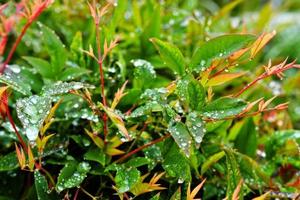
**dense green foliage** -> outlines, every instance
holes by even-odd
[[[0,39],[1,69],[5,69],[0,76],[0,112],[2,116],[0,131],[0,199],[39,199],[43,200],[68,199],[187,199],[251,199],[257,197],[264,199],[271,198],[296,199],[300,189],[300,124],[299,65],[296,60],[300,55],[299,24],[295,19],[300,16],[293,10],[300,9],[298,0],[278,1],[254,1],[166,0],[137,0],[99,1],[71,0],[58,1],[42,0],[25,0],[18,4],[11,1],[0,7],[2,20]]]

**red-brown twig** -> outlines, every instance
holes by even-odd
[[[114,162],[117,163],[121,162],[123,161],[129,157],[146,148],[153,145],[166,139],[167,137],[168,139],[171,135],[170,134],[166,134],[166,135],[162,137],[152,141],[134,150],[133,150],[127,154],[126,154]]]
[[[96,30],[96,35],[97,51],[98,55],[97,56],[97,60],[99,68],[100,76],[100,84],[101,88],[102,104],[105,106],[103,107],[107,107],[107,103],[105,93],[105,83],[103,69],[103,59],[101,53],[101,41],[100,26],[99,28],[101,16],[97,10],[96,4],[95,0],[93,2],[93,6],[90,6],[91,10],[91,13],[93,17]],[[103,113],[102,118],[104,125],[104,141],[106,141],[106,137],[108,133],[108,124],[107,126],[108,117],[106,113]]]
[[[11,60],[18,46],[26,32],[31,25],[40,15],[47,7],[51,2],[51,0],[47,0],[38,5],[36,10],[33,11],[30,16],[27,16],[28,19],[26,23],[23,27],[20,34],[17,38],[9,52],[7,57],[3,63],[0,68],[0,73],[1,75],[4,71],[7,65]]]
[[[273,75],[276,75],[281,78],[283,77],[283,73],[282,72],[289,69],[294,68],[300,68],[300,65],[295,64],[295,61],[292,62],[287,64],[286,63],[287,60],[285,60],[285,61],[277,65],[273,66],[272,67],[270,61],[269,64],[265,69],[266,71],[262,74],[259,76],[254,80],[248,84],[237,93],[234,95],[232,96],[236,97],[240,96],[240,95],[254,85],[259,81]]]

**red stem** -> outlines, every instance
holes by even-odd
[[[78,195],[80,190],[80,188],[78,188],[75,193],[73,200],[77,200]]]
[[[170,137],[171,136],[170,134],[166,134],[166,135],[162,137],[152,141],[134,150],[133,150],[127,154],[126,154],[114,162],[117,163],[121,162],[123,161],[129,157],[142,150],[159,142],[165,140],[165,139]]]
[[[262,75],[258,77],[250,83],[245,86],[244,88],[234,95],[234,97],[238,97],[239,96],[244,92],[255,84],[260,80],[267,77],[266,75],[265,77],[263,73]]]
[[[17,47],[21,41],[27,30],[29,28],[33,21],[27,21],[27,22],[22,29],[21,33],[16,40],[13,45],[9,52],[9,53],[6,59],[2,65],[0,70],[0,74],[2,74],[4,71],[7,65],[10,61],[11,60],[13,55],[15,52]]]
[[[20,142],[22,146],[25,151],[26,153],[28,149],[27,150],[27,146],[23,139],[18,131],[11,115],[9,109],[8,105],[6,103],[6,112],[8,119],[14,130],[16,134],[18,139]]]
[[[106,106],[107,108],[107,103],[105,95],[105,83],[103,69],[103,60],[101,54],[101,37],[99,28],[100,18],[98,15],[94,20],[96,31],[96,39],[98,55],[98,61],[100,76],[101,94],[102,98],[102,102],[105,108]],[[102,117],[102,118],[104,125],[104,141],[106,141],[106,137],[108,133],[108,127],[107,122],[108,118],[106,113],[104,113]],[[94,9],[96,9],[96,5],[94,0]]]

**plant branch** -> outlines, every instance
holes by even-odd
[[[132,151],[127,154],[126,154],[114,162],[117,163],[121,162],[123,161],[129,157],[146,148],[162,141],[171,136],[170,134],[166,134],[166,135],[162,137],[152,141]]]

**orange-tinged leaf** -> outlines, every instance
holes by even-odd
[[[241,76],[245,74],[245,72],[241,72],[237,73],[231,73],[221,74],[210,79],[209,80],[206,85],[210,87],[211,86],[217,86],[223,84],[232,80]]]
[[[263,98],[261,98],[253,102],[250,102],[246,108],[243,113],[250,111],[255,105],[263,100]]]
[[[62,101],[62,99],[59,100],[59,101],[55,103],[55,104],[51,109],[49,113],[44,122],[47,123],[51,122],[50,121],[53,117],[55,113],[55,112]]]
[[[114,156],[124,154],[125,152],[121,150],[111,147],[110,149],[109,147],[105,150],[105,154],[106,153],[111,156]]]
[[[154,184],[166,173],[164,172],[161,173],[157,175],[156,172],[153,177],[151,179],[149,183],[152,184]]]
[[[120,89],[119,88],[115,94],[114,100],[113,101],[111,105],[111,109],[115,109],[115,108],[123,97],[128,93],[124,93],[125,88],[128,82],[129,81],[125,81],[125,82]]]
[[[268,198],[270,193],[270,192],[271,191],[267,192],[264,194],[260,196],[253,199],[254,200],[264,200]]]
[[[124,143],[120,140],[120,138],[116,136],[114,136],[111,140],[110,138],[109,145],[111,145],[113,147],[117,147],[121,145],[122,144]]]
[[[48,135],[44,137],[40,140],[40,144],[37,143],[38,148],[42,150],[44,149],[49,139],[53,136],[55,135],[53,134],[49,134],[51,135]]]
[[[235,61],[245,54],[248,50],[249,51],[250,48],[244,48],[242,49],[241,49],[235,52],[231,55],[230,55],[229,59],[230,63],[234,62]]]
[[[205,178],[199,185],[196,186],[198,187],[195,187],[190,195],[190,196],[192,199],[195,198],[195,197],[200,190],[204,184],[206,180]]]
[[[35,159],[34,161],[34,156],[31,149],[30,145],[28,143],[28,148],[27,152],[28,156],[28,167],[31,171],[34,169]]]
[[[103,149],[104,147],[104,141],[99,136],[94,134],[90,132],[86,129],[85,128],[85,132],[93,141],[100,149]]]
[[[265,102],[262,106],[261,109],[264,110],[274,99],[278,96],[275,96]]]
[[[243,179],[241,179],[236,188],[234,191],[232,198],[232,200],[239,200],[239,198],[241,190],[243,183]]]
[[[155,174],[154,175],[149,182],[150,183],[144,183],[143,180],[150,174],[146,174],[141,177],[139,181],[140,181],[140,183],[135,185],[130,191],[131,192],[136,196],[137,196],[144,193],[151,192],[157,190],[161,190],[166,189],[165,187],[161,187],[160,184],[156,184],[156,182],[166,173],[162,172],[164,173],[157,174],[159,175]]]
[[[259,37],[253,44],[250,51],[251,56],[249,57],[254,58],[261,49],[276,35],[276,31],[275,30],[270,33],[264,33],[261,35]]]
[[[117,126],[117,127],[122,134],[123,134],[129,141],[130,137],[123,121],[121,117],[114,112],[111,108],[107,107],[106,107],[102,104],[100,102],[100,105],[104,110],[115,126]]]
[[[0,87],[0,96],[2,96],[2,94],[10,87],[8,86],[2,86],[4,87]]]
[[[22,170],[23,169],[24,169],[26,164],[26,160],[24,152],[22,148],[20,150],[17,144],[15,143],[16,152],[19,164]]]

